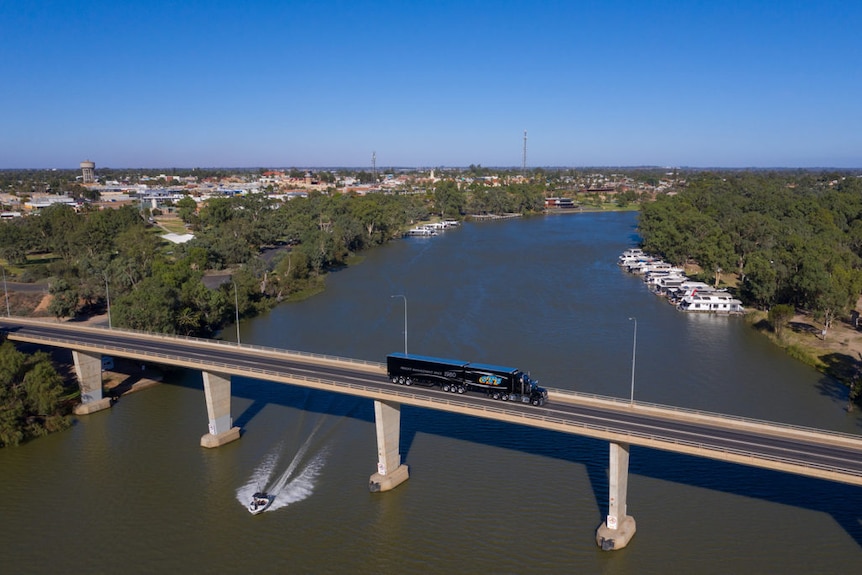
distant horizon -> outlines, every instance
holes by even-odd
[[[577,166],[549,165],[547,166],[526,166],[526,171],[541,170],[672,170],[687,171],[794,171],[817,172],[831,171],[848,172],[862,172],[862,167],[818,166],[804,167],[782,166],[677,166],[643,165],[591,165]],[[176,165],[148,167],[138,166],[134,167],[126,166],[101,166],[96,162],[95,170],[97,177],[99,170],[136,170],[147,171],[170,170],[186,170],[190,171],[201,170],[236,170],[240,171],[275,170],[358,171],[371,171],[373,166],[305,165],[275,166],[267,165],[233,166],[180,166]],[[471,166],[479,169],[490,170],[522,171],[522,166],[489,166],[478,164],[460,165],[412,166],[402,165],[377,165],[376,172],[383,173],[387,170],[429,171],[434,170],[469,170]],[[9,171],[80,171],[80,166],[73,167],[44,167],[0,168],[0,172]]]

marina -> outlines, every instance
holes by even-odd
[[[630,273],[643,276],[643,281],[651,292],[664,297],[680,311],[721,314],[741,314],[745,312],[742,302],[727,291],[705,283],[691,280],[685,275],[684,270],[647,254],[641,248],[632,248],[624,251],[618,258],[618,265]]]

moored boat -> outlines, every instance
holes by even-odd
[[[668,301],[681,311],[688,312],[699,312],[723,314],[741,314],[746,312],[741,301],[725,290],[720,290],[705,283],[690,280],[685,274],[683,269],[646,254],[637,247],[625,251],[618,257],[618,264],[632,274],[643,275],[643,281],[652,292],[666,297]]]
[[[407,234],[411,236],[430,236],[437,235],[437,231],[433,228],[426,225],[422,225],[424,226],[419,226],[408,231]]]
[[[693,312],[722,313],[732,314],[735,313],[744,313],[744,309],[740,300],[736,299],[730,294],[724,291],[715,291],[703,292],[695,291],[695,292],[682,298],[677,307],[680,311]]]
[[[641,249],[637,248],[632,248],[624,251],[618,258],[618,265],[625,267],[647,257]]]

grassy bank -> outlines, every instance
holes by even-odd
[[[747,322],[794,358],[841,382],[849,387],[857,380],[862,372],[862,333],[847,322],[836,322],[824,336],[822,332],[822,326],[807,314],[796,314],[778,334],[772,327],[767,318],[766,312],[757,311],[747,314]]]

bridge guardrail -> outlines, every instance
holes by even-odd
[[[695,409],[635,400],[633,406],[638,407],[673,412],[695,417],[707,418],[720,421],[735,422],[768,427],[811,434],[823,435],[857,442],[862,441],[862,436],[854,434],[810,427],[794,424],[759,419]],[[579,392],[571,390],[548,388],[550,395],[556,394],[564,397],[568,396],[576,399],[604,403],[610,403],[622,409],[632,405],[631,400],[615,397]]]
[[[374,367],[383,367],[382,363],[374,361],[323,354],[265,346],[254,344],[244,344],[235,342],[190,336],[167,334],[122,328],[110,328],[106,326],[87,325],[83,326],[65,326],[84,331],[91,330],[106,333],[119,332],[131,337],[142,337],[158,339],[164,341],[175,339],[200,344],[204,346],[228,346],[240,349],[249,349],[269,353],[293,355],[323,360],[336,361],[351,364],[364,365]],[[17,318],[13,319],[26,324],[54,326],[58,324],[26,318]],[[71,342],[68,340],[57,338],[45,338],[58,341]]]

